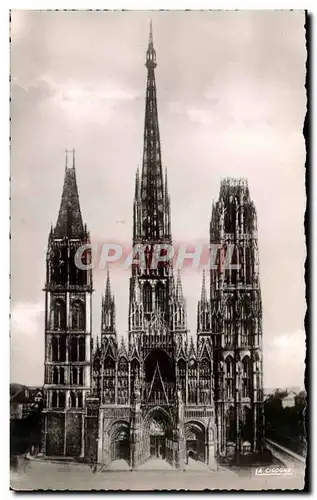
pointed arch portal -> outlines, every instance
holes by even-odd
[[[111,430],[110,436],[111,442],[111,461],[118,460],[124,460],[129,463],[130,461],[130,427],[127,422],[121,421],[123,422],[116,422]]]
[[[145,457],[166,460],[171,463],[173,459],[173,442],[172,423],[169,414],[161,408],[157,407],[150,410],[145,419],[143,429],[143,446],[145,454]]]
[[[202,423],[193,421],[185,424],[186,451],[186,458],[187,464],[189,459],[192,459],[198,461],[205,462],[206,457],[205,448],[205,428]]]

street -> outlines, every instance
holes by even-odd
[[[11,471],[11,488],[20,491],[39,489],[47,490],[75,490],[79,491],[88,490],[177,490],[182,489],[194,491],[220,489],[224,490],[237,489],[253,490],[270,489],[303,489],[304,481],[303,471],[297,471],[292,476],[284,477],[251,477],[250,473],[245,470],[240,474],[221,468],[217,471],[213,471],[203,464],[189,464],[187,469],[183,471],[172,469],[165,463],[147,463],[139,470],[134,471],[126,470],[99,470],[94,474],[87,464],[61,463],[54,463],[45,461],[31,460],[20,458],[18,468]]]

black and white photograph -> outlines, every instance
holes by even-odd
[[[305,365],[306,349],[305,219],[306,204],[305,177],[306,149],[303,129],[307,110],[306,77],[307,43],[305,10],[124,10],[11,10],[10,15],[10,290],[10,488],[17,491],[44,490],[104,491],[303,490],[307,455]]]

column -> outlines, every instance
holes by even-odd
[[[98,439],[97,458],[97,462],[99,463],[103,463],[103,439],[104,437],[103,432],[104,414],[104,410],[100,408],[99,414],[99,418],[98,435]]]
[[[118,387],[118,363],[119,362],[115,361],[115,382],[114,380],[115,384],[115,404],[117,404]]]
[[[83,458],[85,454],[85,414],[82,414],[82,420],[81,437],[82,441],[81,442],[81,458]]]
[[[64,448],[63,455],[66,456],[66,448],[67,432],[67,415],[66,410],[64,414],[65,419],[64,434]]]
[[[90,292],[86,292],[85,297],[86,315],[86,332],[87,334],[91,334],[91,296]],[[90,361],[90,359],[85,358],[88,360]]]

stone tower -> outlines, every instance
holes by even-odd
[[[213,205],[210,228],[210,245],[219,245],[218,256],[215,268],[210,271],[210,294],[211,320],[210,325],[213,341],[214,394],[218,435],[218,454],[224,455],[261,450],[263,445],[263,393],[262,370],[262,311],[259,272],[259,260],[256,209],[250,197],[247,181],[243,179],[226,179],[222,181],[218,201]]]
[[[82,219],[76,179],[75,162],[75,151],[73,152],[72,166],[68,166],[66,152],[66,166],[61,203],[56,226],[52,227],[49,236],[46,263],[45,304],[45,372],[44,387],[46,399],[44,449],[45,454],[52,456],[84,456],[85,400],[91,384],[90,360],[91,344],[91,313],[92,279],[91,271],[82,270],[75,265],[75,254],[81,246],[90,243],[90,238]],[[87,250],[83,255],[82,262],[86,265],[90,260],[90,254]]]

